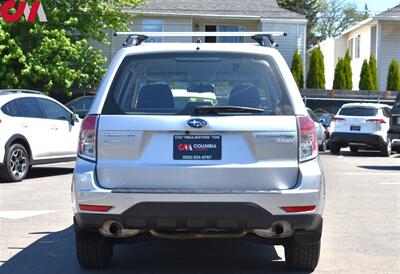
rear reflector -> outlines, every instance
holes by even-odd
[[[79,205],[80,210],[89,211],[104,212],[108,212],[111,208],[112,210],[112,206],[105,206],[89,205]]]
[[[316,208],[316,206],[294,206],[290,207],[281,207],[285,212],[290,213],[308,212],[314,211]]]
[[[386,121],[382,119],[368,119],[367,122],[372,122],[382,124],[386,124]]]

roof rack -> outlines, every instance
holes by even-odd
[[[0,93],[21,93],[34,94],[38,94],[40,95],[44,93],[35,90],[23,89],[0,89]]]
[[[287,33],[283,32],[117,32],[113,35],[116,36],[124,35],[129,36],[123,46],[126,47],[130,47],[139,45],[150,37],[205,37],[209,36],[216,37],[250,37],[262,46],[267,47],[276,47],[280,46],[274,42],[274,37],[278,37],[287,36]]]

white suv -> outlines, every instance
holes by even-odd
[[[309,117],[295,82],[285,61],[279,52],[271,46],[271,34],[263,34],[252,37],[261,44],[204,44],[200,43],[140,44],[147,36],[132,34],[126,42],[130,45],[118,52],[102,82],[91,110],[82,123],[76,167],[74,172],[72,194],[77,257],[82,268],[104,268],[111,263],[114,243],[133,242],[149,235],[165,239],[240,238],[271,245],[285,245],[287,263],[294,269],[311,270],[316,267],[319,259],[324,201],[324,178],[320,160],[314,122]],[[186,90],[190,97],[185,104],[177,103],[176,90]],[[227,35],[214,32],[212,36]],[[245,32],[236,35],[251,35]],[[208,34],[192,33],[197,36]]]
[[[15,182],[23,180],[27,175],[29,168],[33,165],[72,161],[76,159],[76,154],[80,124],[80,120],[64,106],[55,100],[36,91],[12,89],[14,90],[0,90],[0,179],[10,182]]]
[[[361,103],[344,104],[332,121],[330,144],[330,149],[333,154],[339,154],[341,149],[348,146],[352,152],[356,152],[360,149],[372,149],[379,150],[383,156],[390,157],[392,144],[390,139],[388,137],[389,124],[391,109],[390,105],[381,104]]]

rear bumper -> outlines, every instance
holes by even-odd
[[[386,142],[382,136],[378,135],[369,134],[357,133],[335,133],[335,132],[331,134],[330,141],[332,143],[338,144],[342,146],[347,146],[350,144],[357,144],[378,147],[378,148],[383,146],[387,143]]]
[[[105,221],[112,220],[119,221],[124,228],[145,230],[156,229],[176,230],[177,229],[222,229],[226,230],[247,229],[260,229],[272,227],[273,224],[279,222],[289,222],[294,230],[298,230],[315,231],[323,221],[321,215],[315,214],[283,215],[273,215],[266,210],[252,203],[190,203],[186,202],[164,203],[153,203],[149,202],[138,204],[130,208],[123,213],[118,215],[108,214],[95,214],[79,213],[75,214],[75,218],[80,228],[85,229],[98,229]]]
[[[72,196],[74,215],[79,226],[88,229],[97,229],[106,220],[119,220],[126,228],[139,229],[150,229],[165,228],[169,229],[190,228],[223,228],[227,229],[250,228],[270,228],[275,221],[288,221],[294,229],[305,230],[314,230],[322,221],[325,195],[324,178],[319,158],[299,165],[300,169],[299,179],[296,188],[288,190],[251,192],[247,193],[241,193],[225,191],[224,193],[199,193],[187,191],[179,193],[174,191],[168,192],[159,192],[148,190],[110,190],[101,188],[95,181],[95,164],[78,159],[73,178],[73,191]],[[80,210],[79,204],[113,206],[108,213],[97,213]],[[280,208],[284,206],[309,206],[314,204],[316,208],[313,212],[301,213],[288,213]]]

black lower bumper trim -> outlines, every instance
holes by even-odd
[[[347,146],[352,143],[357,144],[363,144],[379,148],[385,145],[385,141],[384,140],[381,136],[377,135],[358,133],[332,133],[331,136],[330,142],[336,144],[343,146]]]
[[[155,229],[225,229],[229,230],[246,229],[263,229],[271,227],[273,223],[280,221],[286,221],[290,223],[295,230],[313,231],[317,229],[322,222],[322,216],[315,214],[287,215],[273,215],[257,205],[250,203],[142,203],[136,205],[119,215],[78,213],[75,216],[77,223],[81,229],[90,230],[97,230],[105,221],[110,220],[119,221],[125,228],[146,230]]]

